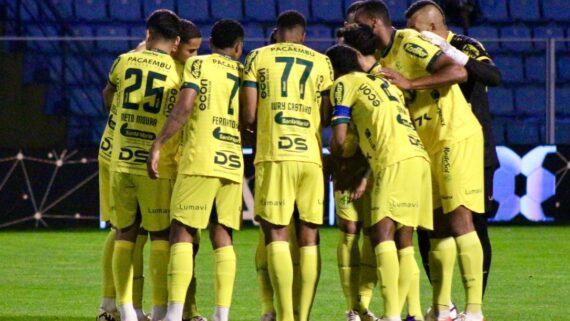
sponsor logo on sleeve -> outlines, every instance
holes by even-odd
[[[428,53],[425,49],[418,45],[413,43],[408,43],[404,45],[404,50],[411,55],[416,57],[419,58],[423,59],[427,58],[428,54]]]

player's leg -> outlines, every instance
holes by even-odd
[[[409,316],[413,316],[417,320],[422,320],[423,313],[421,308],[420,297],[420,275],[418,266],[415,257],[415,253],[413,245],[413,227],[405,226],[401,226],[396,233],[396,243],[398,251],[399,267],[399,274],[398,289],[401,310],[407,301],[407,311]]]
[[[143,310],[143,300],[144,278],[144,247],[147,241],[148,237],[148,231],[141,228],[138,233],[133,254],[133,304],[139,321],[145,320],[146,316]]]
[[[186,298],[184,305],[183,316],[183,321],[205,321],[206,319],[200,315],[197,307],[196,298],[197,280],[195,270],[195,259],[199,250],[200,245],[201,231],[198,229],[196,234],[193,238],[193,263],[194,269],[191,281],[187,291]]]
[[[278,321],[294,321],[292,296],[293,276],[293,266],[289,244],[289,235],[288,226],[291,220],[293,209],[295,179],[293,169],[292,162],[264,162],[256,164],[255,195],[255,206],[256,216],[263,230],[267,252],[266,254],[269,274],[274,291],[276,316]]]
[[[207,226],[215,194],[219,186],[219,180],[200,176],[178,175],[173,189],[170,207],[171,226],[170,233],[170,241],[171,247],[168,268],[168,307],[164,321],[180,321],[183,316],[184,304],[194,271],[194,241],[198,229],[202,229]]]
[[[267,260],[267,250],[265,244],[265,237],[261,228],[259,228],[259,234],[258,245],[256,249],[255,262],[256,266],[257,278],[260,291],[261,307],[262,311],[261,321],[269,321],[274,319],[275,312],[273,298],[273,289],[271,285],[271,281],[269,276]]]
[[[301,296],[302,286],[301,277],[300,254],[300,247],[298,241],[297,235],[298,235],[297,231],[300,230],[300,222],[298,209],[295,204],[294,208],[291,222],[288,227],[289,233],[289,244],[293,266],[293,305],[294,315],[297,317],[299,314]]]
[[[240,229],[242,217],[242,210],[241,206],[243,198],[242,193],[243,188],[242,183],[233,182],[228,180],[222,179],[220,188],[216,196],[215,217],[211,218],[210,225],[210,238],[214,249],[215,263],[215,309],[213,319],[215,321],[228,321],[229,311],[231,305],[236,273],[236,257],[233,245],[232,231]]]
[[[417,232],[418,247],[419,249],[423,267],[426,275],[431,284],[430,269],[429,262],[430,240],[430,233],[428,230],[418,229]]]
[[[369,308],[373,293],[373,291],[378,281],[376,258],[370,239],[370,228],[363,228],[362,246],[360,252],[359,290],[359,309],[362,320],[372,321],[376,320]]]
[[[116,239],[114,243],[112,267],[114,283],[116,291],[116,295],[117,307],[123,321],[137,321],[137,316],[134,308],[132,291],[133,287],[133,265],[132,258],[140,224],[140,220],[137,217],[137,203],[135,187],[131,175],[122,173],[111,173],[111,206],[114,210],[112,217],[112,223],[117,229]]]
[[[310,163],[303,163],[298,165],[299,170],[299,181],[297,182],[296,201],[297,207],[299,211],[299,217],[300,223],[298,231],[297,240],[299,244],[301,279],[301,288],[299,304],[299,321],[309,321],[311,310],[313,304],[320,275],[321,262],[320,260],[319,237],[319,227],[322,223],[323,218],[324,190],[324,180],[322,167],[316,164]]]
[[[481,242],[483,250],[483,296],[485,292],[490,271],[492,258],[492,247],[488,232],[488,226],[487,221],[490,216],[491,218],[494,213],[493,194],[493,187],[494,175],[496,168],[492,166],[486,166],[484,170],[484,179],[485,191],[484,195],[485,199],[485,215],[475,215],[473,216],[475,228]]]
[[[345,192],[335,191],[335,202],[337,217],[337,224],[339,228],[339,236],[337,246],[337,260],[340,280],[346,302],[347,320],[356,320],[355,316],[358,316],[359,305],[358,300],[360,259],[359,247],[358,244],[361,225],[358,221],[358,214],[356,210],[354,202],[349,201],[349,193]]]

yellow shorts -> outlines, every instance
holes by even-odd
[[[242,221],[243,187],[243,183],[237,183],[223,178],[178,174],[172,195],[171,208],[171,219],[175,219],[187,226],[198,229],[205,229],[210,221],[210,214],[216,215],[217,219],[213,218],[217,223],[236,230],[240,229]],[[214,209],[214,200],[215,202],[215,212]]]
[[[420,157],[409,158],[385,168],[378,173],[374,173],[375,181],[371,194],[371,224],[374,225],[387,216],[401,225],[412,227],[422,227],[426,229],[433,229],[433,216],[430,165],[427,159]]]
[[[99,171],[99,190],[100,216],[100,220],[106,222],[111,220],[110,195],[110,168],[109,164],[99,161],[98,165]]]
[[[344,220],[354,222],[362,222],[365,228],[370,226],[370,215],[371,193],[371,188],[368,188],[358,200],[351,202],[349,201],[350,197],[350,191],[335,191],[334,195],[335,199],[336,216]],[[373,182],[369,179],[368,183],[370,187]]]
[[[110,179],[111,180],[110,187],[111,191],[110,195],[111,215],[111,221],[114,226],[119,229],[128,227],[135,223],[137,214],[137,209],[140,209],[141,217],[141,227],[150,232],[161,231],[167,229],[170,225],[170,200],[172,192],[173,180],[169,179],[163,179],[153,180],[146,176],[128,174],[128,173],[111,172]]]
[[[295,204],[297,205],[300,220],[320,225],[323,221],[324,209],[324,181],[322,167],[314,163],[293,161],[271,162],[260,162],[255,165],[255,187],[254,204],[255,216],[276,225],[284,226],[290,223]]]
[[[432,179],[433,201],[434,210],[443,207],[443,213],[449,213],[456,209],[462,205],[476,213],[485,213],[484,186],[484,163],[483,150],[484,146],[482,133],[479,133],[464,140],[444,146],[443,150],[430,156],[432,163]]]

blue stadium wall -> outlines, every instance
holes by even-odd
[[[49,227],[94,227],[101,226],[98,217],[99,201],[96,150],[91,148],[86,150],[64,151],[26,151],[0,150],[0,225],[0,229],[9,228],[19,229]],[[500,166],[495,173],[494,189],[495,207],[490,221],[505,223],[544,223],[549,224],[560,223],[565,224],[570,223],[570,175],[566,175],[570,169],[570,146],[535,146],[497,147],[500,162]],[[244,206],[244,220],[252,225],[253,209],[254,170],[251,150],[245,149]],[[332,184],[327,181],[324,222],[328,225],[335,225],[334,204],[331,190]]]

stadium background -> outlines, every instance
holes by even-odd
[[[351,0],[66,0],[0,0],[0,124],[0,205],[0,228],[23,228],[45,226],[98,226],[97,147],[107,117],[100,94],[106,80],[106,74],[116,56],[135,47],[144,37],[144,18],[156,8],[168,8],[200,25],[204,40],[200,54],[208,53],[209,28],[219,18],[235,18],[246,27],[246,52],[265,44],[279,11],[295,8],[308,18],[307,45],[321,51],[333,44],[336,30],[342,23],[344,11]],[[489,89],[494,129],[501,165],[495,175],[496,221],[518,222],[570,222],[570,177],[566,176],[570,158],[570,2],[563,0],[477,0],[479,12],[469,28],[461,27],[458,20],[449,20],[451,30],[472,36],[482,41],[503,73],[503,85]],[[412,1],[388,0],[395,26],[404,26],[404,11]],[[245,188],[244,200],[246,218],[251,215],[251,189]],[[246,169],[247,186],[252,186],[253,169],[250,161]],[[327,211],[327,223],[334,225],[334,213]]]

